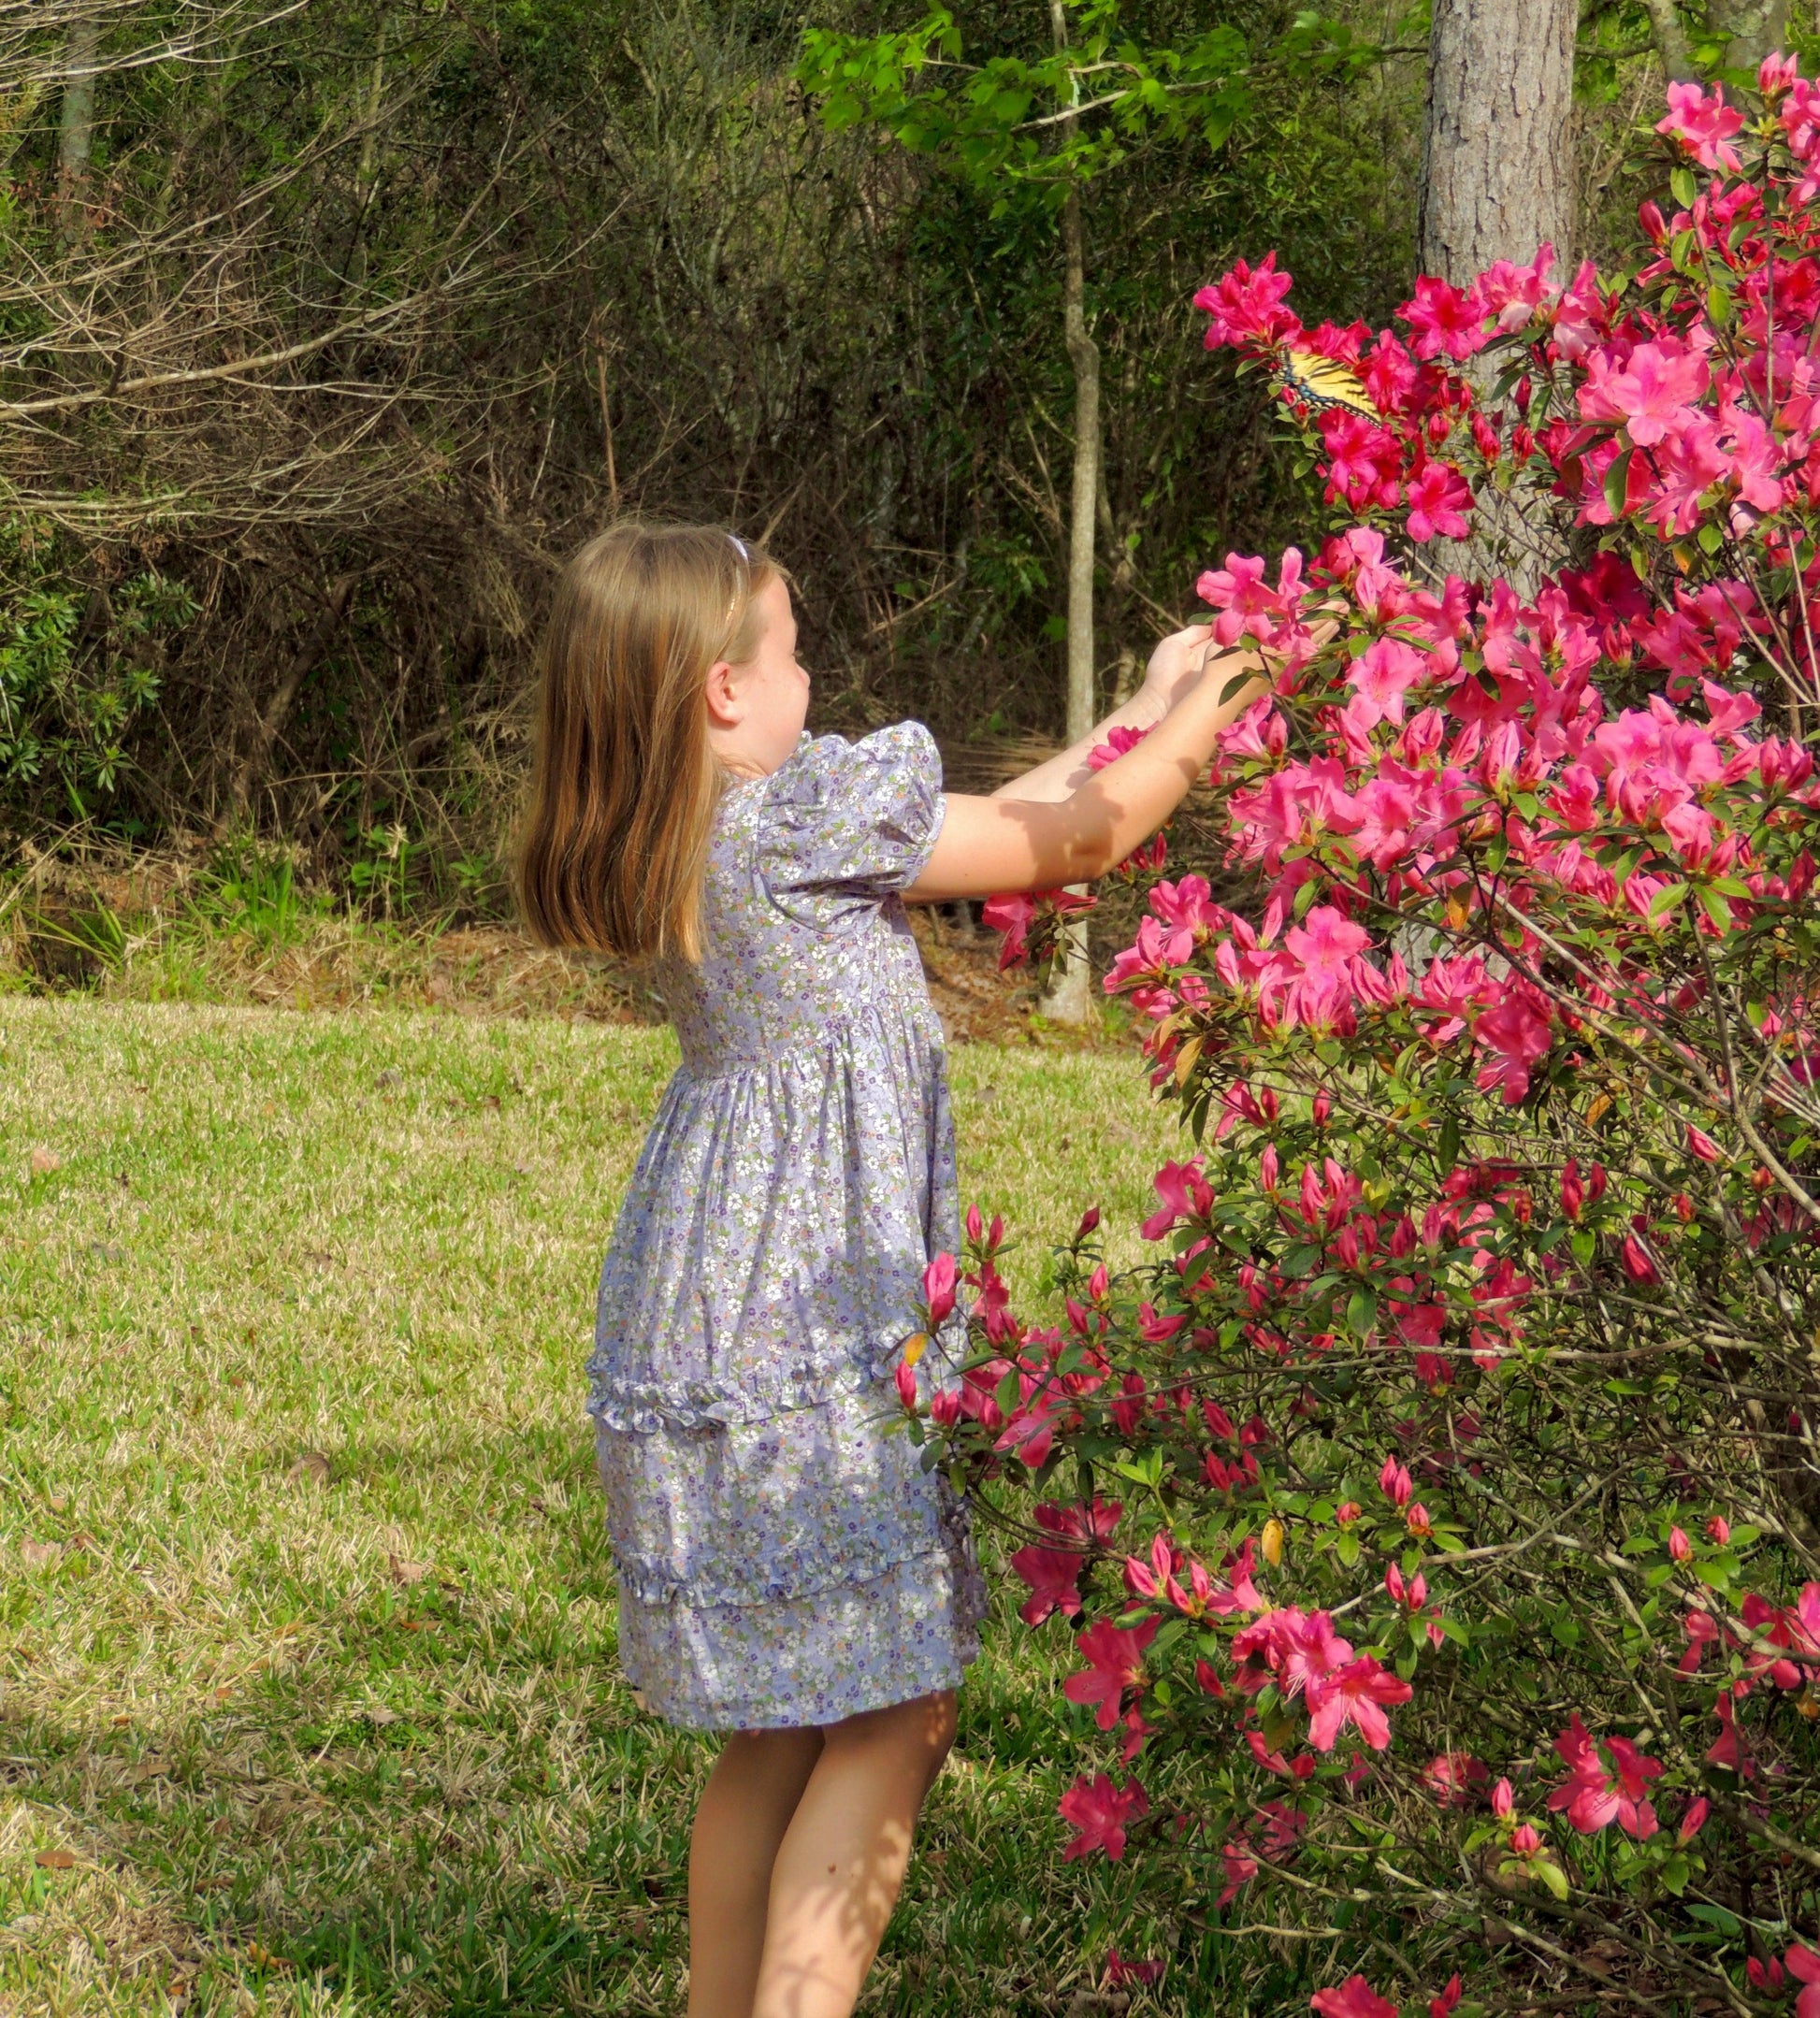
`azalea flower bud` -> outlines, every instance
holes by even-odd
[[[1677,1217],[1684,1223],[1690,1223],[1696,1216],[1696,1205],[1690,1195],[1683,1192],[1677,1192],[1670,1198],[1670,1204]]]
[[[1679,1525],[1671,1526],[1667,1543],[1668,1553],[1672,1560],[1678,1563],[1687,1562],[1693,1554],[1691,1543],[1687,1535]]]
[[[969,1241],[976,1245],[982,1240],[984,1230],[984,1221],[977,1204],[970,1204],[965,1215],[965,1230]]]
[[[1541,1848],[1541,1839],[1538,1833],[1531,1823],[1525,1823],[1519,1824],[1511,1834],[1511,1849],[1516,1855],[1525,1858],[1534,1856]]]
[[[895,1370],[894,1378],[897,1393],[905,1409],[912,1414],[917,1413],[918,1402],[917,1381],[914,1368],[907,1363],[901,1362]]]
[[[1348,1501],[1339,1506],[1335,1512],[1334,1518],[1336,1525],[1343,1529],[1349,1527],[1359,1519],[1363,1509],[1358,1503]]]
[[[1494,1814],[1499,1819],[1504,1819],[1511,1813],[1513,1806],[1513,1796],[1511,1785],[1508,1778],[1500,1778],[1492,1790],[1491,1804]]]
[[[1649,1253],[1633,1232],[1625,1235],[1619,1256],[1624,1269],[1632,1282],[1640,1287],[1658,1286],[1663,1279]]]
[[[1519,414],[1526,418],[1529,411],[1533,395],[1533,380],[1526,372],[1517,382],[1513,390],[1513,402]]]
[[[1570,1158],[1560,1177],[1560,1196],[1562,1210],[1567,1219],[1576,1223],[1580,1220],[1585,1201],[1585,1188],[1576,1160]]]
[[[951,1429],[960,1420],[963,1408],[962,1396],[959,1391],[949,1391],[936,1393],[932,1399],[929,1413],[935,1425],[945,1430]]]
[[[1587,1175],[1586,1194],[1589,1202],[1596,1203],[1605,1195],[1609,1181],[1608,1174],[1602,1163],[1596,1161],[1590,1165]]]
[[[1084,1240],[1099,1228],[1102,1219],[1101,1208],[1095,1205],[1089,1208],[1083,1215],[1078,1226],[1076,1237],[1077,1242]],[[995,1217],[994,1229],[998,1229],[999,1221]]]
[[[1323,1089],[1315,1096],[1312,1104],[1312,1120],[1317,1127],[1325,1126],[1331,1115],[1331,1101],[1329,1096]]]
[[[944,1252],[935,1256],[927,1266],[923,1275],[924,1296],[928,1306],[929,1329],[935,1330],[951,1315],[955,1307],[958,1272],[955,1257]]]
[[[1664,243],[1668,234],[1668,229],[1662,211],[1653,200],[1645,200],[1639,208],[1638,216],[1639,226],[1651,243],[1659,246]]]
[[[1723,1516],[1715,1516],[1707,1522],[1705,1531],[1710,1539],[1719,1546],[1724,1546],[1730,1541],[1730,1529],[1728,1521]]]
[[[1710,1802],[1704,1795],[1695,1800],[1689,1807],[1679,1826],[1678,1837],[1681,1842],[1685,1843],[1699,1832],[1710,1813]]]
[[[1424,1505],[1419,1501],[1408,1506],[1405,1513],[1406,1526],[1409,1534],[1416,1538],[1428,1538],[1433,1533],[1431,1517]]]
[[[1380,1489],[1395,1506],[1402,1507],[1408,1505],[1412,1495],[1412,1478],[1407,1468],[1400,1464],[1393,1455],[1387,1458],[1379,1477]]]
[[[1720,1160],[1721,1151],[1712,1137],[1699,1129],[1690,1125],[1687,1130],[1687,1146],[1693,1155],[1704,1161],[1714,1162]]]

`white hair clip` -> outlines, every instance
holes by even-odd
[[[751,563],[751,555],[745,543],[737,536],[729,532],[727,536],[743,562],[749,567]]]

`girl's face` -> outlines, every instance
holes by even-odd
[[[775,771],[794,752],[804,726],[810,689],[810,677],[796,661],[797,626],[787,584],[774,576],[755,598],[763,626],[752,658],[737,666],[719,660],[709,670],[705,691],[711,748],[727,770],[742,776],[764,776]]]

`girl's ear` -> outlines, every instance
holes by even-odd
[[[711,723],[721,728],[735,728],[743,721],[745,711],[737,690],[737,672],[729,661],[717,660],[710,668],[705,681],[704,696]]]

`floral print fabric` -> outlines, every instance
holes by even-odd
[[[683,1054],[640,1158],[602,1270],[590,1397],[619,1584],[621,1665],[648,1708],[683,1726],[747,1729],[820,1724],[957,1684],[984,1607],[961,1510],[890,1422],[898,1412],[888,1373],[911,1324],[927,1260],[960,1244],[955,1166],[943,1045],[900,896],[927,861],[942,823],[940,758],[926,729],[909,722],[856,742],[809,738],[772,777],[729,786],[718,815],[703,887],[703,961],[662,973]]]

